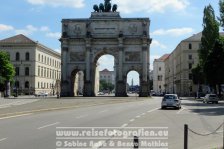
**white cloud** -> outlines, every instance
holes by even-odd
[[[156,36],[165,35],[173,36],[175,37],[184,35],[189,34],[191,34],[194,30],[191,28],[184,27],[182,28],[175,28],[166,30],[162,29],[155,30],[155,31],[151,33],[152,36]]]
[[[45,32],[50,31],[49,27],[45,26],[43,26],[40,28],[40,32],[41,31]]]
[[[114,3],[118,4],[118,10],[125,13],[130,13],[146,11],[147,12],[156,12],[163,13],[168,9],[172,10],[173,11],[180,11],[185,9],[189,4],[188,0],[143,0],[133,1],[135,2],[128,0],[114,0],[113,4]]]
[[[61,49],[55,49],[56,52],[61,53]]]
[[[0,32],[7,31],[15,30],[13,29],[15,28],[9,25],[0,24]]]
[[[28,0],[26,1],[34,5],[47,5],[55,7],[59,7],[60,6],[65,7],[80,8],[84,7],[85,3],[84,5],[84,0]]]
[[[39,30],[38,29],[38,28],[35,27],[31,25],[28,25],[24,28],[26,29],[17,29],[15,30],[16,34],[19,34],[30,35]]]
[[[52,33],[54,32],[50,32],[46,34],[47,37],[59,39],[61,37],[61,33],[60,32],[56,32]]]
[[[167,47],[163,44],[156,40],[152,40],[151,47],[153,48],[158,47],[162,49],[166,49]]]
[[[101,57],[98,59],[99,67],[99,69],[100,71],[104,69],[109,69],[107,70],[113,71],[114,69],[114,57],[110,55],[105,55]]]

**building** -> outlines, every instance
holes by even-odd
[[[181,41],[174,50],[165,61],[165,69],[166,67],[165,74],[165,84],[166,92],[172,93],[176,93],[180,96],[193,96],[198,89],[198,85],[193,84],[192,75],[191,69],[197,66],[199,60],[198,53],[199,48],[200,48],[202,32],[199,33],[194,35],[186,39]]]
[[[156,94],[162,94],[166,92],[165,87],[165,61],[169,56],[169,54],[166,54],[164,55],[158,59],[155,59],[153,63],[153,90],[154,90]]]
[[[15,92],[16,90],[20,94],[30,94],[43,93],[54,94],[60,90],[61,65],[61,54],[41,44],[37,41],[35,41],[21,34],[6,39],[0,40],[0,50],[8,52],[10,56],[10,60],[15,67],[16,75],[14,79],[16,84],[11,85]]]
[[[105,70],[100,71],[100,81],[103,80],[104,80],[108,83],[110,83],[114,85],[115,83],[115,75],[114,71],[110,71],[107,69],[103,69]]]

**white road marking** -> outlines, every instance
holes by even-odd
[[[135,121],[135,119],[130,119],[132,120],[128,120],[131,122]]]
[[[0,138],[0,142],[4,141],[8,138],[2,138],[1,140]]]
[[[146,114],[144,113],[141,114],[142,116]]]
[[[9,116],[0,118],[0,120],[12,118],[20,117],[30,115],[34,113],[26,113],[28,114],[23,114],[19,115]]]
[[[89,116],[87,115],[83,115],[75,117],[78,119],[83,118]]]
[[[102,110],[104,111],[100,111],[99,113],[103,113],[109,111],[107,110]]]
[[[157,108],[147,111],[149,113],[153,112],[161,108]]]
[[[56,122],[56,123],[45,125],[38,128],[36,129],[40,129],[39,130],[44,128],[56,125],[60,123],[61,122]]]
[[[124,127],[128,126],[128,124],[124,124],[120,127]]]
[[[184,111],[186,108],[182,106],[182,109],[177,112],[176,113],[176,114],[180,114],[180,112]]]
[[[142,116],[139,115],[137,116],[136,117],[136,118],[140,118]]]

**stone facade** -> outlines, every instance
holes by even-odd
[[[0,50],[8,52],[10,56],[10,60],[16,69],[15,84],[11,87],[18,90],[19,94],[33,94],[41,92],[52,94],[60,90],[61,66],[61,57],[60,53],[56,52],[53,50],[21,34],[20,34],[0,41]]]
[[[153,71],[154,69],[153,78],[153,90],[158,94],[162,94],[166,92],[165,89],[165,62],[164,62],[169,56],[169,54],[166,54],[164,55],[158,59],[155,59],[153,63]]]
[[[106,69],[105,69],[101,71],[100,72],[100,80],[104,80],[108,83],[115,84],[115,72],[114,71],[110,71]]]
[[[201,41],[201,33],[198,33],[180,42],[172,53],[170,54],[169,58],[165,60],[165,69],[166,67],[165,74],[165,80],[166,92],[171,93],[176,93],[180,96],[194,96],[195,92],[197,92],[198,88],[198,86],[194,84],[193,85],[192,77],[192,73],[191,71],[194,66],[195,68],[198,63],[199,58],[198,55],[198,51],[200,47]]]
[[[115,83],[116,88],[115,93],[116,96],[127,96],[126,89],[126,81],[128,72],[135,69],[140,75],[140,96],[148,96],[149,90],[149,48],[151,40],[149,36],[149,28],[150,22],[149,18],[121,18],[118,12],[92,12],[90,19],[62,19],[62,36],[60,40],[61,41],[62,55],[62,88],[61,96],[74,96],[73,92],[74,76],[78,71],[82,71],[84,74],[84,89],[83,96],[95,96],[95,84],[96,76],[95,74],[97,61],[102,55],[109,54],[115,57],[115,69],[116,74]]]

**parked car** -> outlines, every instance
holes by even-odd
[[[218,104],[219,99],[217,95],[215,94],[206,94],[206,95],[203,99],[203,103],[214,103]]]
[[[48,93],[40,92],[34,95],[37,97],[44,97],[48,96]]]
[[[181,107],[181,101],[178,96],[177,94],[165,94],[162,100],[161,107],[161,109],[164,109],[168,107],[173,107],[177,109],[180,109]]]

